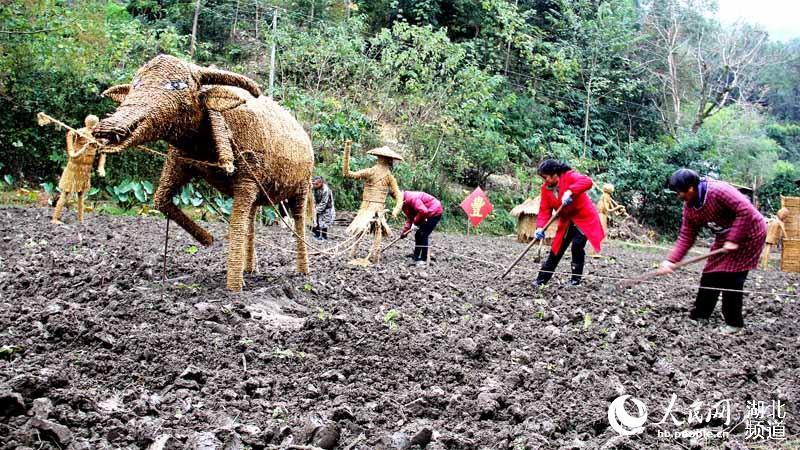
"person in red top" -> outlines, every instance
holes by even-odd
[[[405,238],[410,232],[415,231],[415,248],[413,258],[417,266],[425,266],[428,255],[429,237],[441,218],[443,213],[443,209],[440,201],[431,195],[424,192],[404,191],[402,210],[407,219],[401,234],[401,238]]]
[[[585,246],[587,239],[598,254],[601,250],[601,244],[605,236],[595,205],[585,192],[594,185],[590,178],[571,169],[569,165],[548,158],[538,165],[538,173],[543,179],[539,212],[535,237],[538,241],[546,236],[543,228],[552,216],[552,210],[563,207],[559,214],[557,231],[547,258],[543,264],[533,286],[541,286],[548,282],[570,243],[572,244],[572,274],[570,285],[577,285],[581,283],[585,259]]]
[[[718,299],[722,294],[722,313],[726,324],[719,329],[726,334],[740,333],[744,325],[742,316],[743,294],[742,290],[749,271],[756,268],[766,239],[766,221],[745,196],[732,186],[724,182],[700,177],[694,170],[680,169],[673,174],[669,181],[669,186],[684,203],[680,233],[673,249],[658,271],[661,275],[673,273],[675,263],[681,261],[695,242],[701,228],[707,227],[716,235],[711,250],[723,248],[728,251],[709,257],[704,267],[694,307],[690,313],[690,318],[697,320],[708,320],[715,308]]]

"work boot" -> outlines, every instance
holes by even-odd
[[[582,276],[584,264],[572,263],[571,267],[572,275],[569,284],[573,286],[576,286],[580,284],[582,280]]]
[[[723,324],[725,325],[720,326],[719,331],[721,334],[730,335],[738,335],[742,334],[743,330],[743,327],[735,327],[727,324]]]

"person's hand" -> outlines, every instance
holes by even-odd
[[[102,168],[98,168],[98,175],[101,177],[105,177],[106,175],[105,169],[101,167]]]
[[[410,228],[409,230],[405,230],[401,233],[400,237],[401,239],[406,238],[410,231]]]
[[[396,219],[401,211],[399,208],[395,208],[392,212],[392,217]]]
[[[534,235],[536,241],[541,240],[545,238],[545,233],[543,229],[541,228],[536,228]]]
[[[562,196],[562,206],[567,206],[571,204],[573,200],[573,195],[571,191],[567,189]]]
[[[667,260],[663,260],[657,272],[660,275],[664,275],[673,273],[675,269],[675,264]]]
[[[737,250],[739,247],[739,245],[735,243],[730,241],[726,241],[723,246],[723,250],[724,249],[729,252]]]
[[[419,228],[419,226],[415,224],[411,226],[409,232],[416,232]]]

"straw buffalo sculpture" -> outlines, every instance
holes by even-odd
[[[130,84],[111,87],[102,94],[120,104],[114,113],[100,122],[93,131],[94,137],[107,146],[106,151],[115,152],[147,142],[165,140],[170,146],[154,198],[155,206],[203,245],[212,245],[213,237],[173,204],[172,197],[193,178],[202,178],[219,191],[233,198],[233,207],[230,220],[227,286],[231,291],[241,291],[243,284],[243,272],[253,272],[256,268],[254,232],[257,207],[286,200],[294,217],[297,246],[297,270],[304,273],[308,272],[308,259],[304,235],[304,221],[314,157],[309,137],[298,122],[285,110],[269,98],[262,96],[256,82],[246,77],[230,72],[200,67],[170,56],[159,55],[139,68]]]

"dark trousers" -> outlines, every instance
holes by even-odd
[[[428,257],[429,237],[441,218],[441,215],[438,216],[430,217],[424,224],[420,225],[415,234],[415,240],[414,261],[426,261]]]
[[[555,253],[551,250],[541,268],[536,280],[538,284],[545,284],[551,279],[556,268],[571,242],[572,246],[572,280],[580,283],[585,263],[585,252],[584,248],[587,242],[587,237],[571,222],[562,240],[561,245],[557,253]]]
[[[742,272],[716,272],[706,273],[702,275],[694,307],[689,314],[692,319],[709,319],[714,310],[720,295],[722,296],[722,312],[726,324],[735,327],[743,327],[744,323],[742,318],[743,296],[742,290],[749,271]]]
[[[318,226],[315,226],[311,228],[313,232],[315,237],[325,239],[329,238],[328,237],[328,227],[322,228]]]

